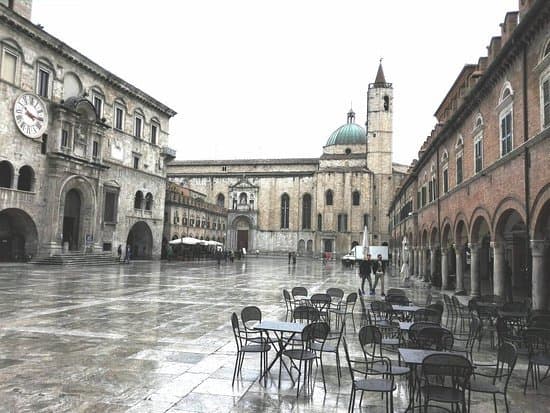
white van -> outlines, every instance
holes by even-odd
[[[363,253],[363,246],[357,245],[351,249],[349,253],[345,255],[341,258],[342,262],[346,266],[352,265],[357,261],[366,259]],[[373,260],[377,259],[378,254],[382,254],[382,259],[386,261],[388,260],[388,246],[371,246],[367,248],[369,253],[370,253]]]

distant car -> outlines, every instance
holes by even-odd
[[[343,265],[346,266],[350,266],[354,265],[357,260],[364,260],[363,249],[361,246],[356,246],[352,248],[352,249],[349,253],[343,256],[342,256],[341,260]]]

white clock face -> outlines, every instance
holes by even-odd
[[[48,121],[48,115],[45,104],[43,102],[38,96],[28,93],[24,93],[17,98],[14,105],[14,114],[15,122],[21,132],[26,136],[32,138],[36,138],[41,137],[46,130]]]

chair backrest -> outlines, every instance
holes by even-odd
[[[381,355],[382,334],[380,330],[377,326],[372,325],[368,325],[361,328],[359,332],[359,342],[364,354],[367,361]],[[379,355],[376,354],[378,349]]]
[[[415,322],[430,321],[428,322],[441,323],[441,314],[438,310],[426,308],[420,308],[414,312],[413,317],[413,321]]]
[[[354,292],[353,292],[349,294],[348,295],[346,298],[346,304],[350,305],[350,304],[354,306],[357,300],[358,294]]]
[[[333,288],[327,288],[326,292],[331,298],[333,303],[338,303],[343,299],[344,295],[344,291],[340,288],[331,287]]]
[[[293,304],[291,295],[290,294],[287,289],[283,289],[283,295],[285,302],[285,304],[288,312],[292,310],[292,304]]]
[[[296,322],[300,322],[308,324],[312,322],[318,321],[320,318],[319,310],[314,307],[308,306],[297,306],[293,311],[293,318]]]
[[[389,294],[387,295],[386,296],[386,301],[391,304],[397,305],[401,305],[406,306],[410,304],[410,300],[404,295],[399,295]]]
[[[331,297],[329,294],[323,293],[314,293],[310,298],[310,302],[313,304],[317,303],[321,303],[330,304],[331,302]]]
[[[299,287],[293,287],[291,291],[291,293],[294,299],[295,299],[298,297],[306,297],[308,296],[308,292],[306,288],[298,286]]]
[[[528,349],[530,356],[540,352],[548,353],[550,350],[550,330],[539,328],[534,328],[530,327],[522,331],[523,333],[524,341]]]
[[[518,352],[516,347],[513,343],[505,342],[499,346],[497,360],[497,367],[496,371],[497,375],[500,370],[502,377],[500,377],[501,381],[504,377],[505,383],[505,390],[507,387],[510,379],[516,364],[518,356]]]
[[[342,341],[346,359],[348,365],[348,369],[350,373],[352,383],[356,382],[355,381],[355,373],[358,370],[354,368],[353,363],[353,362],[350,357],[347,342],[345,337],[344,336]]]
[[[330,328],[327,322],[314,322],[307,325],[304,329],[302,333],[302,340],[305,342],[310,342],[314,340],[318,342],[322,342],[324,345],[324,342],[327,338],[330,331]]]
[[[389,288],[387,291],[387,295],[402,295],[406,296],[406,292],[404,290],[396,288]]]
[[[471,377],[473,370],[471,362],[464,356],[456,354],[433,354],[424,358],[421,369],[425,382],[429,385],[425,386],[429,400],[430,385],[435,383],[439,386],[447,387],[458,388],[464,390]],[[444,380],[445,377],[451,377],[449,381]]]
[[[432,326],[428,326],[421,329],[416,335],[416,342],[419,347],[425,349],[431,349],[439,351],[448,351],[452,350],[454,340],[452,332],[444,327]]]
[[[237,349],[239,352],[242,346],[242,340],[239,323],[237,314],[233,311],[231,318],[232,327],[237,347]]]
[[[256,306],[248,306],[244,308],[243,308],[241,312],[241,318],[242,322],[246,329],[247,327],[248,329],[247,323],[248,323],[252,321],[261,322],[262,318],[262,314],[260,309]]]

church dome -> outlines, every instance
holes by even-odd
[[[326,146],[337,145],[343,145],[366,144],[366,133],[364,128],[354,122],[355,117],[355,113],[351,109],[348,113],[347,123],[343,125],[333,132],[327,141]]]

